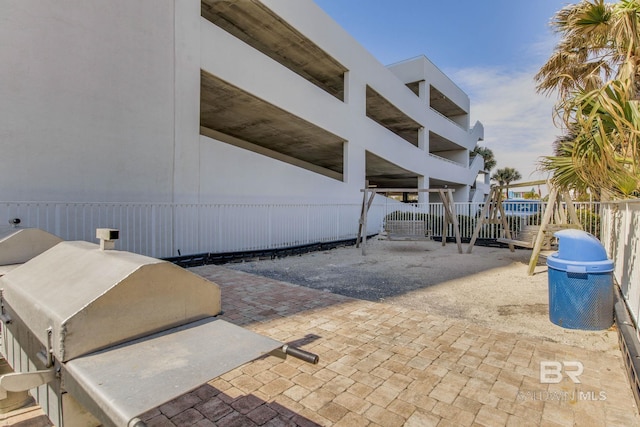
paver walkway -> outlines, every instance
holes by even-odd
[[[311,365],[290,357],[286,360],[266,357],[240,367],[144,415],[148,426],[326,426],[633,426],[640,425],[640,420],[620,355],[607,354],[493,330],[463,321],[435,316],[415,310],[386,304],[362,301],[214,266],[204,266],[192,270],[221,285],[224,318],[252,330],[320,355],[320,364]],[[577,370],[576,365],[567,365],[560,383],[540,383],[540,362],[579,362],[585,367],[575,384],[566,373]],[[37,426],[47,425],[32,412],[4,416],[4,425]]]

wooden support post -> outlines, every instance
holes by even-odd
[[[420,193],[425,192],[439,192],[442,200],[445,211],[445,219],[443,241],[443,246],[446,242],[446,233],[449,223],[454,224],[456,239],[458,246],[459,253],[462,253],[461,241],[461,237],[458,220],[454,210],[453,193],[454,189],[447,189],[446,193],[443,189],[421,189],[387,188],[381,189],[370,187],[367,180],[365,189],[363,189],[363,199],[360,219],[358,233],[356,241],[356,249],[362,244],[362,253],[365,255],[366,236],[367,214],[373,203],[376,194],[384,192],[407,192],[411,191]]]
[[[483,225],[488,224],[495,224],[500,223],[503,227],[504,238],[511,241],[511,234],[502,203],[502,191],[501,187],[492,187],[485,203],[479,220],[476,225],[474,232],[470,241],[467,253],[471,253],[478,236]],[[512,252],[515,251],[513,243],[508,243],[509,248]]]
[[[509,241],[513,240],[512,239],[511,233],[508,221],[504,209],[502,197],[502,192],[500,188],[498,195],[496,203],[497,207],[497,210],[500,214],[500,219],[503,227],[503,231],[505,238]],[[508,242],[508,247],[511,252],[514,252],[515,250],[514,244],[512,242]]]
[[[491,201],[493,198],[493,193],[497,190],[494,188],[492,188],[482,209],[480,218],[475,227],[474,232],[471,238],[467,252],[468,254],[471,253],[476,240],[482,227],[486,222],[490,213]]]
[[[558,189],[554,186],[552,186],[549,194],[548,201],[538,233],[534,245],[528,268],[528,274],[529,276],[533,275],[539,257],[546,231],[547,226],[550,222],[555,209],[555,205],[558,198]]]
[[[448,189],[447,192],[448,197],[450,206],[452,219],[453,219],[454,231],[456,239],[456,243],[458,248],[458,252],[461,254],[463,253],[461,241],[461,235],[460,231],[459,224],[455,210],[455,206],[451,189]]]
[[[359,225],[357,237],[356,242],[356,248],[359,248],[362,240],[362,234],[363,226],[366,222],[366,217],[367,213],[366,208],[367,194],[367,190],[369,182],[367,180],[365,183],[365,188],[363,191],[363,199],[361,209],[361,215],[359,221]]]
[[[440,198],[443,204],[443,209],[444,213],[443,218],[442,241],[442,246],[445,246],[448,232],[448,227],[450,223],[450,219],[447,201],[445,195],[444,190],[439,190]]]
[[[581,224],[576,212],[575,207],[570,197],[568,192],[566,190],[561,193],[562,194],[562,198],[566,205],[567,212],[573,224],[582,228],[582,224]]]
[[[362,256],[366,255],[367,232],[367,226],[368,206],[367,201],[368,191],[369,190],[365,189],[363,203],[363,207],[364,215],[363,220],[361,224],[362,232],[361,236],[362,248]]]
[[[494,223],[501,223],[503,227],[504,238],[498,240],[509,244],[510,251],[514,251],[514,242],[520,246],[533,248],[528,267],[528,275],[533,275],[542,247],[552,232],[558,229],[581,227],[575,208],[567,191],[561,191],[548,181],[537,181],[529,183],[521,183],[516,186],[538,185],[546,182],[549,192],[549,196],[537,234],[531,246],[527,245],[525,241],[513,241],[502,203],[502,187],[492,187],[473,234],[466,253],[471,253],[473,247],[483,225]]]
[[[372,205],[375,198],[376,192],[372,190],[366,207],[366,211],[367,213],[370,209]],[[367,239],[367,228],[366,226],[367,224],[365,219],[364,228],[364,237],[362,255],[366,255],[365,247]]]
[[[459,253],[463,253],[461,243],[461,236],[453,199],[453,195],[451,189],[441,190],[440,189],[439,193],[442,200],[445,213],[445,217],[443,234],[442,239],[442,246],[444,246],[446,242],[446,237],[449,223],[453,225],[455,238]]]
[[[356,249],[362,242],[362,255],[366,255],[367,231],[367,220],[368,212],[372,205],[376,195],[376,191],[367,187],[364,190],[363,203],[361,213],[361,217],[359,223],[359,228],[358,237],[356,241]],[[369,192],[371,193],[369,197],[367,197]]]

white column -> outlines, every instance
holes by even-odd
[[[428,107],[429,103],[429,88],[426,83],[427,82],[423,80],[419,82],[419,97]]]
[[[366,177],[366,153],[363,144],[358,144],[357,141],[359,134],[355,129],[351,129],[348,136],[349,140],[345,145],[344,154],[344,182],[359,189],[364,188]],[[347,71],[344,76],[344,103],[348,105],[348,112],[354,123],[363,118],[366,114],[366,84],[356,78],[357,74]]]
[[[421,150],[425,151],[425,156],[427,156],[429,152],[429,148],[428,131],[425,127],[421,127],[418,131],[418,146]],[[423,189],[429,189],[429,176],[418,176],[418,188]],[[429,192],[418,192],[418,203],[429,203]]]
[[[344,73],[344,103],[349,105],[349,108],[353,114],[360,116],[366,115],[366,83],[356,78],[356,74],[348,71]]]
[[[351,73],[348,71],[346,71],[343,76],[343,86],[344,90],[343,101],[346,105],[350,103],[351,88],[352,90],[351,79]]]
[[[454,202],[458,202],[462,203],[470,201],[469,200],[469,194],[470,186],[466,185],[459,185],[461,186],[456,186],[455,191],[453,194],[454,198]]]
[[[421,189],[429,189],[429,177],[427,176],[419,176],[418,179],[418,188]],[[429,193],[427,192],[419,192],[418,195],[418,202],[421,203],[429,203]]]
[[[428,154],[429,152],[429,142],[428,131],[425,127],[421,127],[418,131],[418,148],[422,149],[424,151]]]
[[[175,39],[174,43],[175,55],[175,77],[174,96],[175,100],[174,123],[174,158],[173,201],[177,203],[195,203],[199,202],[200,158],[200,23],[201,5],[198,0],[175,0]]]

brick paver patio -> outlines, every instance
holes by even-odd
[[[214,266],[192,269],[222,287],[224,318],[249,329],[320,355],[320,364],[311,365],[290,357],[286,361],[273,357],[265,357],[238,368],[144,415],[148,427],[171,426],[421,426],[640,426],[640,419],[623,366],[621,354],[602,353],[493,330],[463,321],[435,316],[422,312],[393,305],[357,300]],[[566,374],[559,384],[540,383],[540,361],[580,361],[585,369],[576,384]],[[1,425],[48,426],[38,409],[28,408],[0,417]]]

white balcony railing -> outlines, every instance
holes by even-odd
[[[439,161],[442,161],[453,164],[455,165],[466,169],[466,166],[462,163],[456,162],[456,161],[445,158],[432,153],[429,153],[428,155],[433,158]]]
[[[455,125],[466,132],[469,132],[469,129],[466,128],[466,126],[461,125],[435,109],[431,107],[429,107],[430,110],[439,116],[445,119],[449,122]]]

